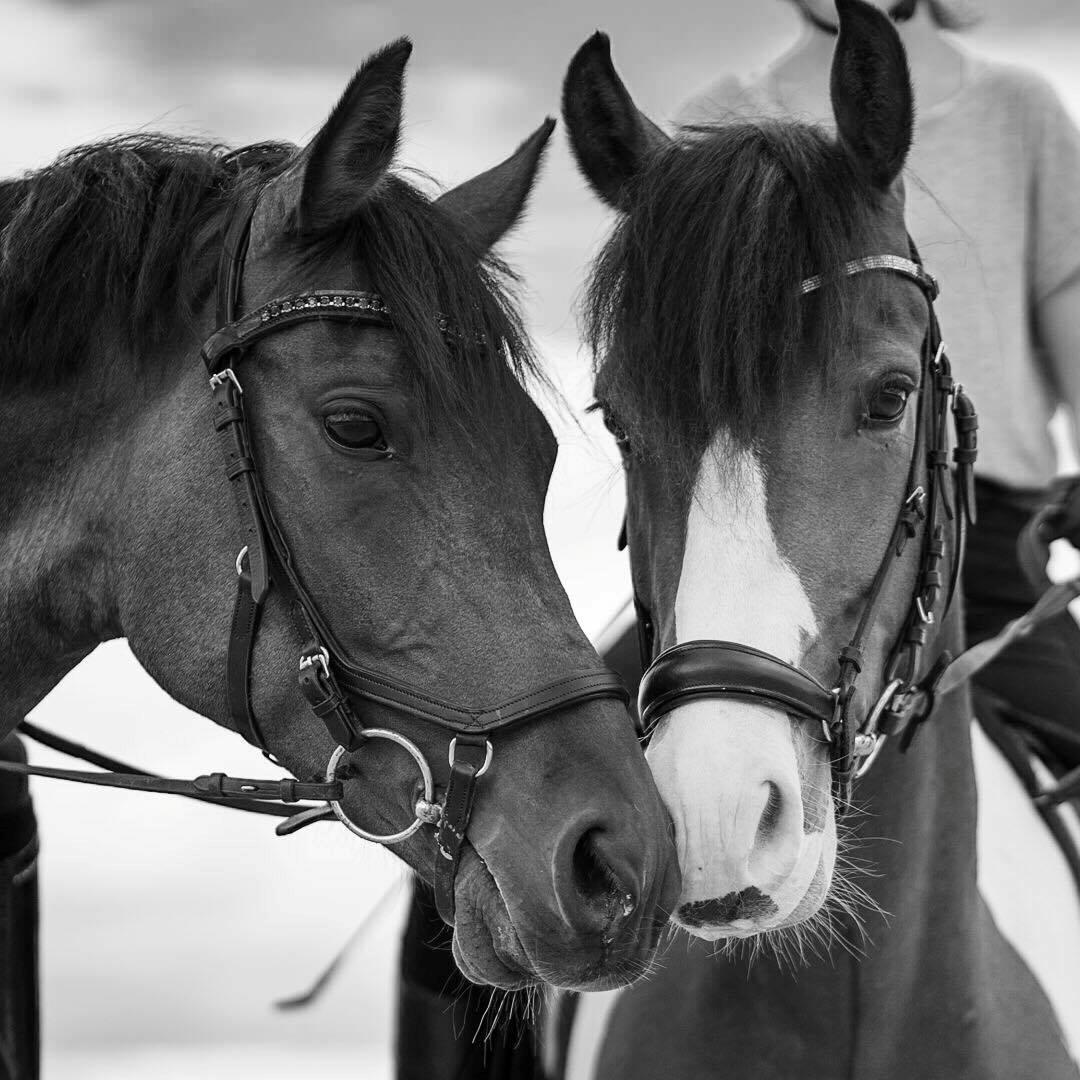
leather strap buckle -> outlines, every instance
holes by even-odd
[[[886,737],[884,732],[879,729],[879,722],[882,715],[891,703],[895,694],[901,689],[903,682],[898,678],[892,680],[883,691],[864,723],[854,737],[851,753],[852,758],[862,759],[855,770],[855,779],[861,779],[870,770],[882,748]]]
[[[227,381],[232,383],[239,394],[243,394],[243,389],[234,371],[230,366],[210,375],[209,380],[209,385],[211,390],[215,390]]]
[[[328,649],[324,646],[320,646],[316,652],[302,654],[299,663],[299,667],[301,671],[311,668],[318,667],[320,670],[324,679],[329,679],[330,675],[329,668],[329,654]]]

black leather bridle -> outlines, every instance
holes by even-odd
[[[935,686],[952,659],[945,651],[924,671],[923,658],[930,626],[943,593],[946,612],[955,592],[963,560],[967,527],[975,521],[973,465],[976,457],[977,416],[969,398],[954,381],[932,304],[938,293],[937,282],[923,268],[912,245],[912,259],[892,255],[870,256],[845,264],[846,276],[875,270],[901,274],[918,284],[927,298],[929,322],[924,344],[915,442],[905,489],[908,493],[898,511],[890,543],[877,572],[853,636],[838,655],[836,683],[830,689],[796,666],[755,648],[729,641],[697,640],[674,645],[654,657],[654,633],[649,610],[635,597],[645,673],[639,687],[639,715],[646,732],[677,706],[702,698],[735,698],[768,704],[800,719],[818,722],[833,750],[832,765],[836,794],[842,806],[849,804],[854,780],[869,770],[887,736],[900,736],[904,749],[933,708]],[[866,716],[856,716],[852,705],[871,628],[879,617],[886,583],[920,531],[919,567],[908,612],[885,667],[882,692]],[[948,583],[943,579],[947,524],[953,526]],[[956,435],[951,486],[948,429],[950,407]],[[801,282],[801,295],[820,289],[824,279],[817,275]]]
[[[604,669],[569,673],[491,706],[461,706],[352,660],[338,641],[300,577],[284,535],[273,515],[254,450],[238,368],[258,341],[303,322],[327,319],[388,327],[394,325],[387,304],[375,293],[338,289],[308,291],[272,301],[244,315],[237,312],[251,223],[258,203],[258,186],[239,199],[226,223],[217,284],[217,328],[202,347],[213,403],[213,419],[242,527],[242,546],[236,560],[238,584],[226,663],[228,709],[236,730],[270,757],[250,700],[251,663],[263,605],[272,588],[287,602],[302,640],[298,669],[299,688],[337,745],[322,782],[244,780],[215,774],[191,781],[169,780],[125,769],[119,775],[78,772],[0,762],[0,769],[114,787],[171,793],[266,810],[258,802],[325,800],[324,804],[299,811],[277,828],[280,835],[333,816],[363,838],[386,845],[402,841],[427,823],[437,828],[437,851],[434,885],[439,914],[453,924],[455,879],[480,779],[493,763],[492,734],[599,697],[629,701],[625,688],[616,673]],[[385,835],[369,833],[350,819],[341,805],[348,756],[373,738],[389,739],[409,752],[420,770],[423,792],[415,805],[415,820],[401,832]],[[378,704],[416,717],[449,733],[449,778],[443,801],[437,801],[433,774],[419,747],[397,731],[365,726],[352,703],[359,700]],[[234,153],[239,168],[277,166],[282,160],[281,148],[257,146]],[[62,740],[52,739],[83,758],[100,764],[108,759]],[[431,313],[445,334],[456,337],[447,318]],[[41,736],[31,725],[23,725],[23,734]]]

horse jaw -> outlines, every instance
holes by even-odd
[[[660,791],[674,822],[684,887],[673,920],[692,933],[708,939],[749,936],[808,919],[826,899],[836,855],[836,829],[826,748],[807,725],[772,707],[729,700],[703,700],[679,706],[659,726],[647,755]],[[781,555],[766,513],[766,485],[762,467],[751,450],[735,447],[721,434],[703,457],[688,510],[685,545],[675,604],[675,632],[678,642],[702,639],[727,640],[753,646],[796,665],[818,631],[813,609],[796,571]]]

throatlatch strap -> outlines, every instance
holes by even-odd
[[[453,925],[455,916],[454,885],[466,832],[476,796],[479,776],[487,760],[488,744],[486,738],[462,734],[456,738],[453,761],[437,838],[438,850],[434,874],[434,889],[437,909],[440,916],[447,925]]]

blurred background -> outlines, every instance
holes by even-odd
[[[281,841],[269,822],[180,801],[38,784],[35,789],[42,831],[44,1074],[47,1080],[232,1076],[234,1069],[387,1080],[393,1014],[393,967],[406,890],[403,873],[392,855],[322,825]],[[403,33],[416,43],[409,73],[403,162],[451,185],[504,158],[547,114],[557,114],[561,78],[572,52],[597,27],[612,34],[616,61],[641,107],[662,122],[685,98],[724,71],[748,75],[780,51],[799,31],[794,11],[781,0],[668,0],[665,4],[620,3],[620,0],[0,0],[0,175],[12,176],[50,161],[63,148],[129,130],[161,129],[236,144],[276,137],[301,142],[316,129],[366,53]],[[250,775],[266,770],[262,760],[236,738],[172,703],[141,670],[121,641],[101,647],[36,708],[32,719],[146,767],[182,777],[219,769]],[[551,372],[577,417],[589,399],[588,359],[579,352],[573,303],[591,254],[608,222],[577,176],[558,130],[528,220],[503,246],[523,275],[532,329]],[[549,500],[548,526],[555,559],[585,629],[594,635],[621,604],[629,587],[625,558],[614,551],[623,501],[615,451],[594,421],[578,424],[557,407],[547,409],[562,443]],[[1080,5],[1075,0],[981,0],[985,23],[963,37],[972,49],[1037,67],[1080,118]],[[275,1012],[272,1001],[303,990],[366,916],[372,921],[320,1004],[303,1013]]]

